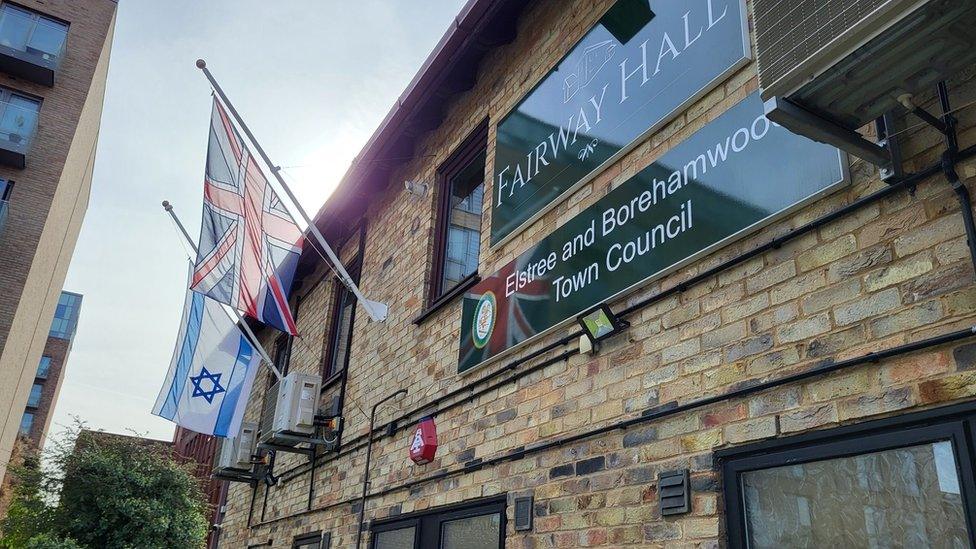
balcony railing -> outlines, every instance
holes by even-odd
[[[54,78],[66,51],[67,25],[7,4],[0,7],[0,70],[46,86],[53,86]]]
[[[29,100],[15,96],[5,101],[0,101],[0,163],[17,168],[24,168],[26,164],[26,156],[36,132],[39,105],[31,104]]]

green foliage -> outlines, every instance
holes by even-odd
[[[13,472],[18,481],[7,517],[0,522],[0,548],[62,549],[89,548],[190,548],[203,546],[207,530],[206,504],[200,488],[189,467],[176,462],[166,447],[145,444],[141,438],[93,435],[78,425],[72,434],[49,450],[43,467],[23,467]]]
[[[40,534],[27,541],[24,547],[26,549],[82,549],[82,546],[70,538],[59,539],[46,534]]]

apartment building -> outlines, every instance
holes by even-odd
[[[25,419],[24,410],[31,395],[51,324],[60,301],[63,283],[88,202],[117,3],[113,0],[53,1],[0,2],[0,199],[0,380],[0,478],[4,473],[11,449]]]

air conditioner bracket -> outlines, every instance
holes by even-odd
[[[855,131],[814,113],[800,105],[784,97],[772,97],[764,103],[766,118],[786,128],[795,133],[817,141],[835,146],[877,166],[883,170],[892,170],[892,160],[890,152],[886,147],[869,141]]]

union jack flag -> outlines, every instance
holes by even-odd
[[[204,195],[204,204],[199,249],[192,276],[191,289],[236,308],[249,316],[295,336],[297,331],[287,298],[302,247],[302,232],[283,205],[218,100],[214,98],[208,148]]]
[[[532,258],[527,256],[512,261],[503,267],[496,273],[484,279],[474,286],[464,295],[462,322],[475,322],[474,313],[477,303],[485,293],[492,292],[496,298],[494,317],[494,324],[485,345],[479,349],[471,336],[463,337],[459,350],[459,363],[463,370],[476,365],[530,338],[539,332],[533,324],[538,324],[539,318],[547,313],[546,306],[550,301],[550,277],[545,276],[533,279],[506,298],[506,279],[512,274],[524,269]]]

